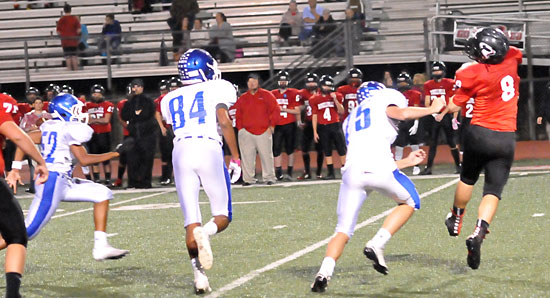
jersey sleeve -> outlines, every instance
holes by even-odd
[[[216,90],[216,96],[214,100],[217,100],[216,107],[220,105],[225,105],[226,108],[233,106],[237,100],[235,87],[229,82],[225,80],[217,80]]]
[[[383,96],[387,99],[386,100],[385,105],[387,106],[394,105],[400,108],[404,108],[408,107],[407,100],[405,96],[400,92],[396,90],[392,89],[385,89]]]
[[[464,66],[456,72],[455,79],[455,87],[454,85],[455,93],[453,99],[453,103],[458,106],[464,106],[467,101],[472,97],[474,97],[475,79],[475,73],[471,69],[474,64],[471,64]]]
[[[69,145],[81,145],[84,143],[88,142],[91,138],[94,131],[91,127],[83,123],[75,122],[68,122],[67,141]]]
[[[519,49],[513,46],[511,46],[508,53],[507,52],[507,56],[512,57],[515,59],[516,59],[517,63],[520,64],[522,63],[523,54],[522,53]]]
[[[316,101],[317,103],[317,96],[313,96],[309,98],[309,104],[311,108],[312,111],[312,115],[316,115],[318,112],[318,107]]]

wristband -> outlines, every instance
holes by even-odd
[[[20,161],[13,161],[12,164],[12,169],[14,169],[21,170],[22,168],[22,162]]]

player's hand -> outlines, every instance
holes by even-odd
[[[35,168],[35,172],[34,179],[36,184],[43,184],[48,180],[49,172],[45,164],[40,165],[39,163]]]
[[[135,142],[134,138],[130,137],[128,137],[121,143],[117,145],[115,151],[120,154],[121,154],[125,153],[129,151],[135,146]]]
[[[19,173],[19,170],[13,169],[9,172],[6,178],[6,181],[9,187],[13,189],[13,193],[16,194],[17,192],[17,184],[22,185],[24,185],[24,183],[23,183]]]
[[[442,111],[446,104],[444,99],[438,98],[437,98],[433,100],[431,104],[431,107],[434,113],[439,113]]]
[[[318,143],[319,141],[319,136],[315,131],[314,134],[314,139],[315,143]]]
[[[420,149],[410,153],[407,157],[408,161],[412,167],[419,164],[425,159],[427,155],[425,151],[421,149]]]
[[[419,120],[417,119],[415,120],[414,121],[413,126],[409,129],[409,133],[412,137],[412,135],[416,135],[416,134],[418,130]]]
[[[160,127],[160,128],[162,136],[166,136],[167,132],[166,128],[163,126],[165,125],[161,126]]]
[[[336,92],[331,92],[330,94],[333,100],[336,101],[337,101],[337,97]]]
[[[538,125],[541,125],[542,123],[542,117],[537,117],[537,120],[536,121]]]
[[[458,129],[460,122],[457,122],[459,121],[455,118],[453,118],[452,121],[452,129],[454,130],[458,130]]]
[[[241,176],[242,169],[241,168],[241,163],[240,159],[231,159],[229,165],[228,169],[231,179],[231,183],[236,183],[239,179]]]
[[[440,122],[441,122],[441,121],[445,115],[443,114],[437,114],[435,118],[435,121]]]

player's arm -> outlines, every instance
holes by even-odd
[[[409,107],[401,108],[397,106],[393,105],[386,107],[386,113],[390,118],[403,121],[404,120],[408,120],[417,119],[434,113],[438,113],[445,104],[440,100],[434,100],[431,106],[422,108],[423,107]]]
[[[110,113],[106,113],[103,118],[94,118],[90,119],[89,124],[106,124],[110,123],[112,114]]]
[[[318,132],[317,131],[317,127],[318,121],[317,114],[315,113],[313,114],[312,115],[312,123],[313,129],[314,141],[317,143],[319,140]]]
[[[400,169],[418,165],[419,164],[426,158],[426,154],[424,150],[420,149],[410,153],[407,157],[395,162],[399,170]]]
[[[156,111],[155,114],[155,118],[158,124],[161,131],[162,136],[166,136],[167,131],[163,123],[162,116],[160,112]]]
[[[344,114],[345,110],[343,105],[338,98],[337,93],[332,91],[331,96],[335,104],[336,109],[338,114]]]
[[[119,152],[111,152],[100,154],[88,154],[84,146],[80,145],[71,145],[70,148],[71,152],[76,159],[80,162],[82,166],[86,166],[103,162],[119,156]]]
[[[239,153],[237,147],[237,143],[231,119],[230,119],[226,108],[220,106],[216,111],[217,118],[225,140],[230,150],[232,159],[235,160],[239,160],[240,158]]]
[[[447,112],[453,112],[451,113],[457,112],[462,108],[454,103],[454,97],[455,99],[454,95],[450,100],[448,105],[447,106],[445,110],[449,111]]]
[[[430,95],[426,95],[424,99],[424,105],[425,107],[429,107],[430,105],[431,99]]]

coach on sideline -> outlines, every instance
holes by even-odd
[[[255,172],[256,153],[260,155],[263,181],[270,185],[274,183],[276,179],[274,168],[274,161],[272,145],[272,136],[275,126],[279,120],[280,109],[276,99],[270,91],[259,87],[260,83],[260,76],[256,73],[250,73],[247,81],[248,91],[239,97],[234,106],[236,109],[236,123],[238,131],[238,140],[240,149],[243,175],[244,186],[256,183]]]

